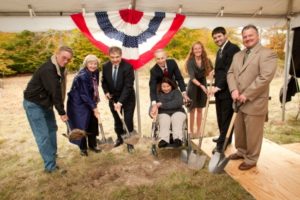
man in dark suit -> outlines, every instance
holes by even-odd
[[[149,82],[150,92],[151,106],[152,104],[151,110],[151,114],[155,115],[154,114],[158,109],[156,105],[158,99],[157,98],[157,88],[161,82],[163,78],[164,77],[168,77],[173,80],[177,82],[182,93],[185,101],[189,99],[186,93],[186,86],[183,78],[177,64],[175,60],[171,59],[167,59],[167,57],[166,53],[163,49],[159,49],[157,50],[156,50],[154,54],[155,54],[156,64],[151,68],[150,73],[150,80]]]
[[[124,119],[127,126],[129,132],[132,132],[134,127],[133,124],[133,120],[135,105],[135,93],[133,85],[134,83],[134,72],[132,66],[128,63],[122,60],[122,50],[118,47],[112,46],[109,50],[109,55],[110,61],[106,62],[103,66],[102,81],[102,86],[104,93],[106,97],[109,101],[109,106],[113,116],[115,123],[114,122],[115,131],[117,135],[117,139],[114,147],[120,146],[123,142],[122,135],[124,134],[124,130],[120,119],[116,111],[120,111],[120,113],[122,109],[124,113]],[[128,146],[133,148],[132,144]]]
[[[215,85],[212,89],[212,94],[215,94],[216,110],[218,126],[220,134],[218,138],[214,138],[213,141],[217,143],[216,148],[212,151],[221,151],[225,140],[226,135],[233,113],[232,103],[233,103],[227,82],[227,73],[230,67],[234,54],[240,51],[240,48],[236,45],[232,43],[228,40],[225,28],[221,27],[216,27],[212,32],[212,36],[215,44],[219,46],[219,49],[216,56],[215,67]],[[232,132],[231,134],[228,143],[231,143]]]

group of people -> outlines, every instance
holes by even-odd
[[[190,136],[195,138],[199,137],[202,118],[202,111],[210,94],[215,96],[217,120],[219,131],[219,137],[212,140],[217,143],[214,151],[222,151],[226,134],[233,112],[232,106],[234,102],[241,104],[235,123],[235,143],[237,152],[229,157],[233,160],[244,159],[243,163],[239,166],[239,170],[248,170],[255,166],[259,156],[262,143],[264,122],[268,108],[269,85],[275,73],[276,67],[276,54],[261,45],[257,28],[253,25],[247,25],[242,30],[242,38],[245,49],[240,51],[239,47],[228,40],[226,30],[222,27],[215,28],[212,32],[212,37],[219,49],[216,56],[215,68],[207,55],[204,46],[199,40],[192,45],[185,63],[185,68],[190,78],[187,87],[176,61],[172,59],[167,59],[167,54],[163,49],[159,49],[154,52],[156,63],[150,71],[150,79],[149,83],[151,104],[150,111],[150,116],[158,120],[160,127],[158,147],[162,148],[170,145],[170,126],[172,126],[173,146],[178,147],[182,146],[183,134],[182,126],[187,117],[183,106],[185,102],[191,102],[188,108],[190,118],[189,129]],[[97,105],[100,101],[98,89],[99,81],[99,59],[93,55],[89,55],[84,59],[82,68],[75,77],[68,95],[67,106],[67,112],[64,108],[64,99],[66,92],[66,72],[65,67],[70,61],[74,52],[68,47],[64,46],[59,48],[58,52],[54,55],[35,72],[24,93],[24,107],[41,155],[43,159],[46,172],[52,172],[60,169],[56,164],[57,149],[56,136],[57,127],[53,109],[55,107],[62,121],[69,123],[71,129],[79,128],[87,132],[87,137],[82,139],[79,146],[83,157],[88,155],[88,148],[97,153],[101,151],[97,146],[96,137],[99,133],[98,128],[98,122],[100,115]],[[123,137],[125,133],[119,113],[123,113],[125,123],[130,133],[134,131],[133,118],[135,107],[134,72],[131,65],[122,59],[122,50],[118,47],[109,47],[109,61],[103,64],[101,82],[105,96],[109,101],[109,106],[114,119],[114,129],[117,136],[115,147],[122,145],[124,141]],[[214,77],[214,86],[207,90],[207,77]],[[127,144],[129,148],[134,149],[133,145]],[[196,132],[193,126],[196,120]]]

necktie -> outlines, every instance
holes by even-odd
[[[114,69],[113,74],[113,79],[114,87],[116,87],[117,81],[117,66],[114,66],[113,71]]]
[[[246,61],[251,51],[249,50],[251,49],[247,49],[244,56],[243,63],[243,65]]]
[[[169,74],[166,66],[163,70],[163,76],[165,77],[169,77]]]
[[[222,50],[221,47],[218,51],[218,58],[222,58]]]
[[[93,87],[94,91],[94,100],[95,102],[99,102],[100,101],[98,89],[98,85],[96,77],[92,76]]]

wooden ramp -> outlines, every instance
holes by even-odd
[[[233,161],[229,161],[225,169],[226,173],[230,175],[233,179],[237,181],[256,199],[271,200],[278,199],[282,200],[287,199],[291,200],[300,199],[300,155],[283,147],[278,145],[270,140],[264,139],[263,142],[261,154],[257,166],[247,171],[242,171],[237,168],[242,161],[243,160]],[[212,150],[216,144],[212,142],[212,138],[204,138],[201,149],[211,158]],[[230,145],[226,151],[226,157],[235,151],[234,145]],[[192,140],[193,146],[198,144],[198,139]]]
[[[291,143],[293,144],[288,144],[280,145],[290,150],[295,152],[296,153],[300,154],[300,143]]]

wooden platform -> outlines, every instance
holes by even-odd
[[[261,154],[257,165],[258,166],[247,171],[242,171],[237,168],[242,161],[243,160],[234,161],[230,161],[225,168],[226,173],[230,175],[233,179],[237,181],[256,199],[270,200],[279,199],[289,199],[291,200],[300,199],[300,155],[294,152],[276,144],[264,138]],[[204,138],[201,149],[211,158],[211,152],[215,145],[212,141],[212,138]],[[236,151],[235,149],[231,144],[225,153],[227,156]],[[198,140],[194,139],[192,142],[194,146],[198,145]]]
[[[284,146],[283,147],[295,152],[296,153],[300,154],[300,143],[294,143],[290,144],[285,144],[280,146]]]

